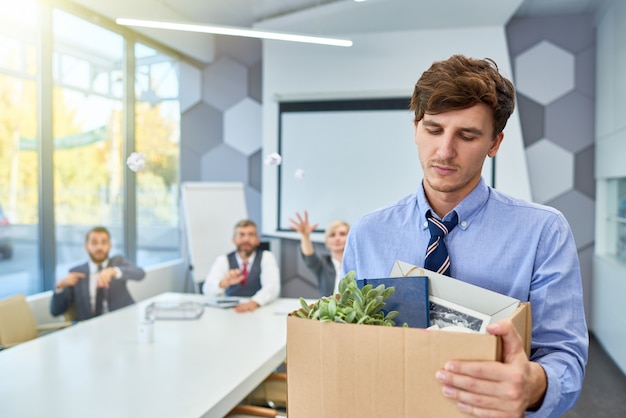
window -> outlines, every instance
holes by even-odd
[[[0,16],[0,298],[17,293],[33,293],[41,289],[37,278],[39,261],[38,216],[38,157],[37,134],[38,130],[37,113],[38,106],[37,89],[37,64],[35,4],[34,0],[14,3],[9,7],[3,7],[3,12]]]
[[[136,71],[135,93],[136,97],[135,114],[135,149],[144,157],[145,167],[137,172],[136,183],[137,215],[137,262],[141,265],[153,264],[180,257],[180,241],[178,207],[180,116],[178,96],[178,65],[174,59],[138,42],[135,46]]]
[[[98,225],[106,226],[111,231],[113,247],[110,254],[123,253],[122,214],[122,172],[124,162],[122,156],[122,113],[123,109],[122,88],[113,88],[122,82],[114,76],[121,73],[123,64],[124,41],[121,36],[59,10],[53,10],[54,53],[53,59],[54,181],[54,194],[57,267],[57,278],[64,276],[71,267],[87,260],[83,246],[85,233],[92,227]]]
[[[178,58],[161,47],[124,28],[116,29],[115,25],[75,5],[58,1],[60,8],[34,0],[23,0],[17,3],[0,0],[3,12],[0,16],[0,298],[17,293],[33,294],[50,288],[52,282],[66,275],[68,268],[87,260],[83,246],[85,234],[92,226],[103,225],[111,229],[113,245],[112,255],[136,249],[124,242],[124,237],[137,240],[137,252],[124,254],[144,267],[180,257],[178,201],[180,116],[178,97]],[[136,173],[135,182],[129,182],[126,163],[128,145],[134,144],[136,151],[145,154],[146,167]],[[39,85],[39,56],[49,54],[52,65],[52,85]],[[126,182],[136,186],[129,192],[137,207],[137,230],[123,231],[125,224],[135,224],[133,206],[125,204]],[[135,99],[127,97],[124,83],[129,63],[134,63]],[[36,16],[48,14],[52,19],[52,33],[41,33]],[[123,122],[134,112],[136,138],[127,138]],[[40,154],[42,138],[53,144],[52,156]],[[40,39],[53,39],[52,50],[39,51]],[[50,248],[45,244],[54,246],[56,257],[40,256],[41,249]],[[52,163],[39,164],[41,156],[52,158]],[[51,186],[42,191],[48,179],[52,179]],[[38,97],[45,97],[40,107]],[[52,114],[51,129],[48,116]]]

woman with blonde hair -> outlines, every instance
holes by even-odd
[[[333,221],[327,227],[325,233],[325,245],[331,254],[318,255],[316,252],[310,237],[311,232],[315,230],[318,224],[310,225],[307,211],[304,211],[303,217],[300,213],[296,212],[296,219],[289,218],[291,224],[290,228],[298,232],[301,236],[301,243],[300,247],[302,256],[306,266],[315,274],[318,282],[318,289],[321,296],[328,296],[338,292],[337,288],[340,277],[341,266],[346,240],[350,226],[347,222],[340,220]]]

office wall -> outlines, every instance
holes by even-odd
[[[261,227],[261,170],[262,156],[261,107],[261,41],[230,37],[220,37],[217,42],[217,59],[202,69],[186,64],[182,64],[180,80],[181,112],[181,182],[209,181],[214,182],[240,182],[244,184],[248,216]]]
[[[626,94],[625,74],[626,70],[626,28],[624,24],[626,20],[626,3],[620,0],[607,3],[607,7],[597,18],[597,42],[598,46],[597,61],[597,123],[595,132],[597,145],[595,175],[598,188],[598,199],[596,225],[597,250],[593,260],[593,279],[592,294],[593,300],[592,323],[595,334],[602,345],[624,373],[626,373],[626,329],[623,325],[626,321],[626,312],[623,308],[624,298],[626,294],[626,266],[615,257],[616,248],[610,237],[615,236],[614,223],[607,222],[607,217],[617,213],[617,197],[606,181],[613,178],[626,178],[626,166],[625,162],[626,150],[626,104],[623,99]]]
[[[594,252],[595,184],[593,179],[595,148],[594,132],[595,120],[595,65],[596,45],[594,19],[592,15],[541,17],[516,19],[507,24],[507,35],[517,92],[517,97],[533,199],[536,202],[552,206],[564,213],[572,228],[578,251],[583,282],[585,309],[588,324],[591,324],[592,257]]]

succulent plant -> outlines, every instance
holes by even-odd
[[[385,305],[385,301],[395,292],[395,287],[387,287],[383,284],[375,287],[369,284],[360,289],[356,283],[354,271],[350,271],[340,281],[338,285],[339,294],[328,297],[323,297],[309,306],[303,297],[299,299],[302,307],[296,314],[300,317],[327,322],[335,322],[391,326],[395,326],[395,319],[398,315],[398,311],[391,311],[386,313],[382,310]]]

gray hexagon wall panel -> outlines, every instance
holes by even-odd
[[[595,146],[592,145],[587,148],[579,152],[575,156],[575,162],[574,185],[575,189],[586,195],[586,196],[595,201],[595,180],[594,176],[595,172]]]
[[[517,90],[541,104],[546,105],[574,89],[574,58],[572,54],[546,41],[542,41],[518,56],[515,60],[515,69]]]
[[[257,225],[261,224],[262,217],[262,213],[261,209],[262,205],[261,198],[261,193],[248,185],[245,185],[245,193],[246,203],[248,214],[248,218],[254,221]]]
[[[246,157],[229,146],[224,144],[220,144],[215,148],[207,153],[202,158],[202,181],[240,181],[247,178],[248,174],[248,166]]]
[[[520,117],[526,150],[533,200],[559,209],[569,221],[578,247],[584,289],[591,289],[591,256],[594,246],[595,190],[594,167],[595,133],[595,29],[592,15],[575,15],[515,19],[507,25],[507,37],[514,67],[515,81],[518,92]],[[591,306],[589,293],[584,292],[585,307]]]
[[[532,145],[544,136],[544,107],[518,92],[517,97],[517,105],[519,109],[521,124],[522,125],[523,137],[525,147]]]
[[[192,150],[200,154],[203,154],[222,143],[222,114],[218,110],[203,102],[201,102],[185,113],[181,121],[181,134],[182,142],[181,146],[186,149]]]
[[[262,188],[262,151],[258,150],[248,158],[249,168],[248,172],[249,172],[248,182],[250,186],[260,192]]]
[[[589,14],[579,14],[581,15],[536,17],[530,18],[515,18],[507,26],[507,35],[510,55],[514,58],[524,51],[543,40],[547,40],[560,47],[575,54],[594,45],[594,27],[593,16]]]
[[[249,68],[248,74],[248,96],[262,103],[262,63],[261,61]]]
[[[596,75],[595,66],[595,48],[590,47],[576,55],[575,68],[575,78],[576,90],[583,94],[591,99],[595,99],[595,79]]]
[[[565,216],[572,227],[572,230],[575,240],[578,249],[584,248],[594,242],[595,236],[594,224],[595,220],[595,202],[586,196],[575,190],[571,190],[557,198],[548,202],[549,205],[561,211]]]
[[[595,135],[593,123],[589,123],[588,115],[593,115],[595,111],[593,101],[587,97],[577,92],[572,92],[549,104],[546,108],[545,121],[545,137],[564,148],[575,153],[593,144]]]
[[[526,149],[533,199],[539,203],[544,203],[567,191],[573,187],[573,166],[574,160],[573,155],[566,150],[545,139],[544,138]]]
[[[214,63],[205,68],[203,72],[203,100],[217,108],[223,111],[247,96],[248,89],[247,84],[248,79],[247,68],[235,61],[227,57],[221,57]]]
[[[261,107],[259,103],[249,98],[244,98],[224,112],[224,142],[241,152],[248,157],[260,149],[262,144],[262,131],[260,128],[262,125],[262,116]]]
[[[186,63],[181,61],[179,65],[179,73],[180,87],[179,91],[180,111],[183,113],[196,104],[201,100],[202,84],[202,75],[200,70]]]

